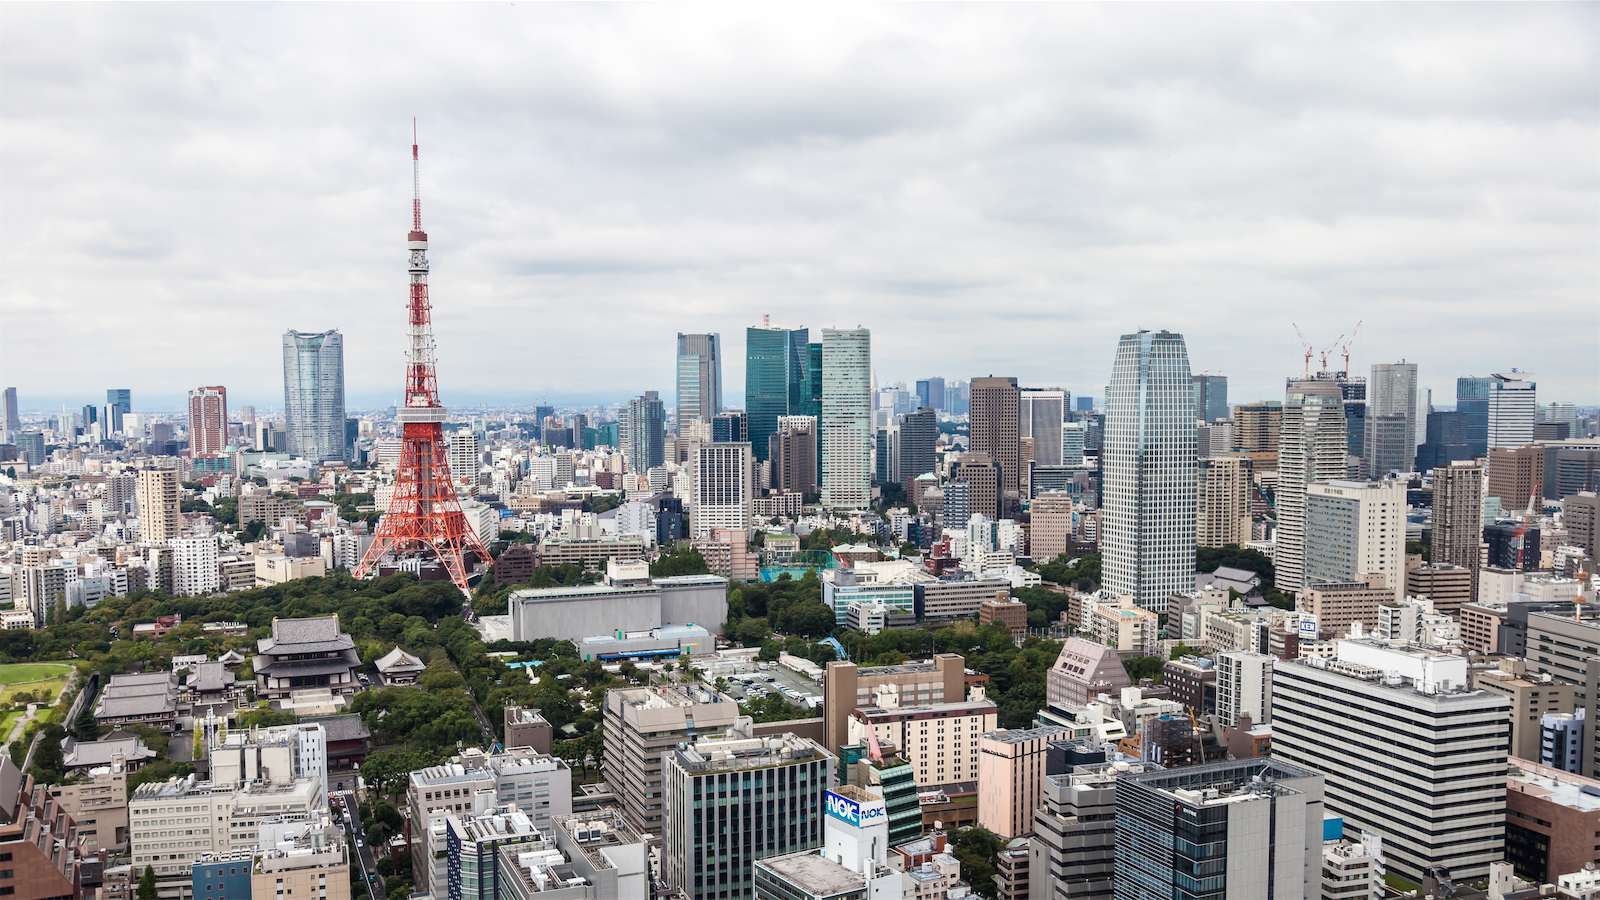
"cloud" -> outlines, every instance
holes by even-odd
[[[1543,398],[1600,404],[1600,254],[1597,14],[1593,5],[928,5],[761,7],[621,5],[9,5],[0,34],[0,379],[30,397],[92,400],[113,383],[143,398],[173,398],[192,385],[226,383],[238,402],[274,406],[281,395],[281,332],[343,330],[352,400],[380,404],[400,389],[411,116],[419,118],[442,389],[446,402],[618,399],[651,388],[671,397],[674,334],[720,331],[727,349],[725,395],[741,396],[743,329],[768,313],[780,324],[870,326],[882,381],[996,372],[1095,394],[1108,378],[1117,335],[1145,327],[1183,331],[1194,367],[1228,374],[1235,402],[1276,396],[1302,361],[1291,322],[1322,348],[1362,321],[1353,365],[1410,358],[1446,404],[1457,376],[1519,367],[1537,371]]]

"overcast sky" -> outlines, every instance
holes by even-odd
[[[742,400],[744,329],[768,313],[781,326],[869,326],[880,382],[995,374],[1097,394],[1109,375],[1118,334],[1145,328],[1184,332],[1194,370],[1228,374],[1233,402],[1282,397],[1284,377],[1304,367],[1293,322],[1320,351],[1361,322],[1351,366],[1412,359],[1440,405],[1452,404],[1455,377],[1519,368],[1536,372],[1541,399],[1600,404],[1600,9],[1595,4],[1085,5],[324,5],[0,4],[0,383],[19,386],[24,409],[103,401],[105,387],[131,387],[137,409],[175,408],[188,387],[225,384],[232,403],[281,408],[281,333],[341,329],[351,405],[391,403],[401,388],[412,116],[420,121],[424,222],[429,234],[441,391],[446,404],[611,401],[654,388],[671,402],[675,332],[721,332],[727,404]]]

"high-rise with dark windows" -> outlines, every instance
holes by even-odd
[[[820,344],[813,353],[807,329],[788,329],[765,327],[748,327],[746,333],[746,368],[745,403],[750,440],[759,460],[767,461],[770,435],[776,430],[778,417],[793,415],[820,415]]]
[[[1229,411],[1227,395],[1227,377],[1221,375],[1213,376],[1206,374],[1192,376],[1196,420],[1208,423],[1229,418]]]
[[[677,431],[682,436],[686,423],[696,420],[708,421],[722,410],[721,345],[719,334],[689,334],[679,333],[677,337],[676,388]]]

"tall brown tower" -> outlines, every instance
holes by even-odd
[[[1008,499],[1013,503],[1020,501],[1020,467],[1019,414],[1020,394],[1016,377],[976,377],[971,381],[970,424],[970,452],[986,454],[998,470],[998,502],[991,508],[979,507],[976,496],[971,510],[996,519],[1007,517]]]

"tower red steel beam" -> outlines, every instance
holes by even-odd
[[[467,578],[469,556],[490,559],[488,552],[462,512],[450,476],[442,425],[447,412],[439,401],[427,280],[427,236],[421,222],[419,154],[414,134],[413,153],[414,182],[413,223],[408,238],[410,285],[405,403],[395,411],[402,428],[402,447],[393,497],[378,526],[375,538],[356,570],[355,577],[367,577],[385,555],[430,549],[458,588],[470,595]]]

